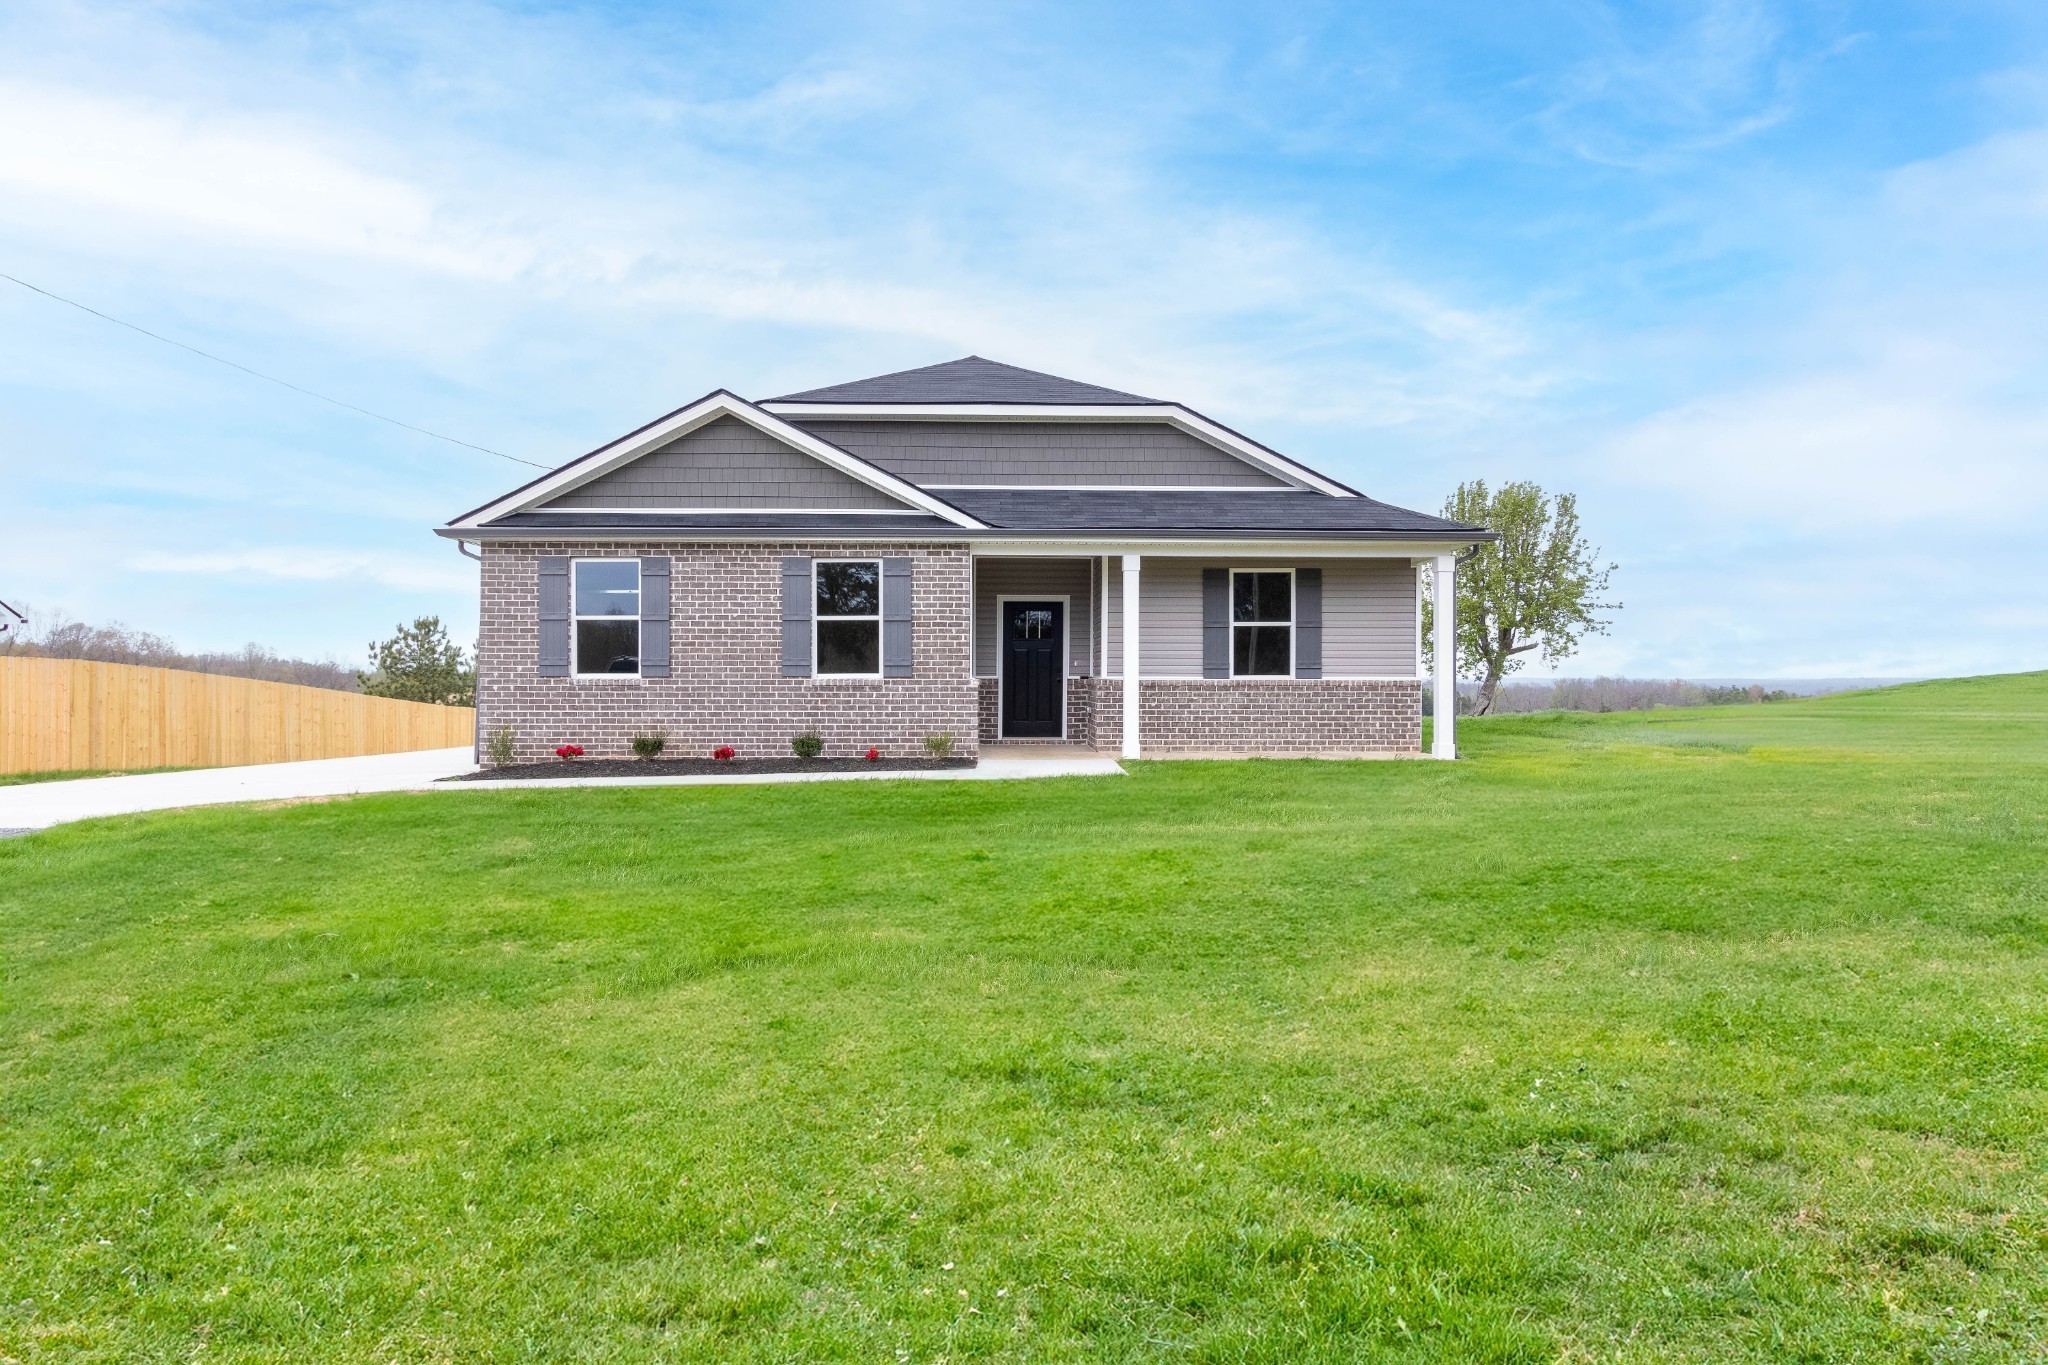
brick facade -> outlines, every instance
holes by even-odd
[[[618,544],[599,547],[548,542],[485,542],[478,666],[478,731],[486,737],[508,723],[517,731],[517,761],[539,761],[563,743],[580,744],[591,757],[626,756],[633,733],[657,726],[668,730],[670,754],[701,757],[719,744],[732,744],[742,757],[786,757],[792,736],[814,726],[826,740],[826,754],[846,755],[874,746],[891,756],[922,755],[924,736],[950,730],[962,755],[973,756],[978,746],[977,690],[970,663],[970,559],[965,545],[820,543]],[[671,556],[672,677],[662,679],[631,677],[548,677],[538,675],[538,557],[545,555],[595,557]],[[785,677],[780,672],[781,558],[791,555],[842,557],[909,556],[913,562],[913,676],[873,679]]]
[[[971,677],[970,556],[965,545],[855,545],[821,541],[765,544],[608,545],[599,549],[557,542],[485,542],[478,680],[478,734],[515,727],[517,762],[544,760],[562,743],[579,743],[590,757],[626,756],[634,733],[657,727],[668,730],[672,755],[697,756],[729,743],[744,757],[781,757],[795,733],[816,727],[832,755],[875,747],[892,756],[922,754],[924,736],[950,730],[964,756],[997,737],[997,680]],[[1416,680],[1146,679],[1141,686],[1144,752],[1149,756],[1384,755],[1419,752],[1422,684]],[[785,677],[780,674],[781,559],[790,555],[845,557],[909,556],[913,562],[913,677],[882,679]],[[543,677],[537,672],[539,556],[628,557],[671,556],[672,677]],[[1114,752],[1121,744],[1122,684],[1116,677],[1067,679],[1068,740]]]

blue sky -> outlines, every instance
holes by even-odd
[[[719,385],[758,397],[972,353],[1186,402],[1392,502],[1433,509],[1460,478],[1526,478],[1578,493],[1588,531],[1618,564],[1616,626],[1562,671],[1701,676],[1958,674],[2048,666],[2048,8],[2036,3],[1179,5],[112,5],[87,2],[0,7],[0,270],[337,397],[530,460],[557,463]],[[430,611],[474,630],[474,568],[428,528],[524,478],[522,467],[355,417],[170,349],[0,282],[0,598],[158,631],[195,650],[245,643],[352,658],[399,619]]]

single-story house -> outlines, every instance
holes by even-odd
[[[592,756],[627,754],[633,735],[659,727],[685,756],[729,744],[743,757],[786,757],[792,737],[815,729],[831,753],[922,754],[926,737],[949,732],[964,755],[1015,742],[1064,743],[1140,756],[1419,754],[1421,733],[1423,565],[1447,603],[1458,552],[1492,536],[1483,529],[1380,503],[1183,405],[971,357],[755,402],[720,389],[446,523],[437,534],[474,545],[482,569],[477,691],[479,733],[513,727],[520,762],[574,742]],[[1435,756],[1454,755],[1448,670],[1439,673]],[[1438,657],[1449,655],[1450,612],[1438,612]]]

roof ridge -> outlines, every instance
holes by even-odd
[[[761,401],[772,402],[1017,404],[1162,405],[1160,400],[969,354],[959,358],[796,392]]]

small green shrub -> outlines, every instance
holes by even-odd
[[[925,736],[923,742],[927,754],[934,759],[941,759],[951,756],[955,747],[955,738],[951,731],[943,731]]]
[[[657,728],[648,731],[637,733],[631,738],[631,749],[636,756],[644,760],[651,760],[659,757],[666,747],[668,735],[665,730]]]
[[[516,728],[506,723],[488,735],[485,742],[485,752],[491,766],[495,767],[511,765],[515,760],[517,735]]]
[[[824,749],[824,742],[821,735],[813,729],[794,736],[791,742],[792,750],[797,757],[804,759],[813,759],[818,757]]]

